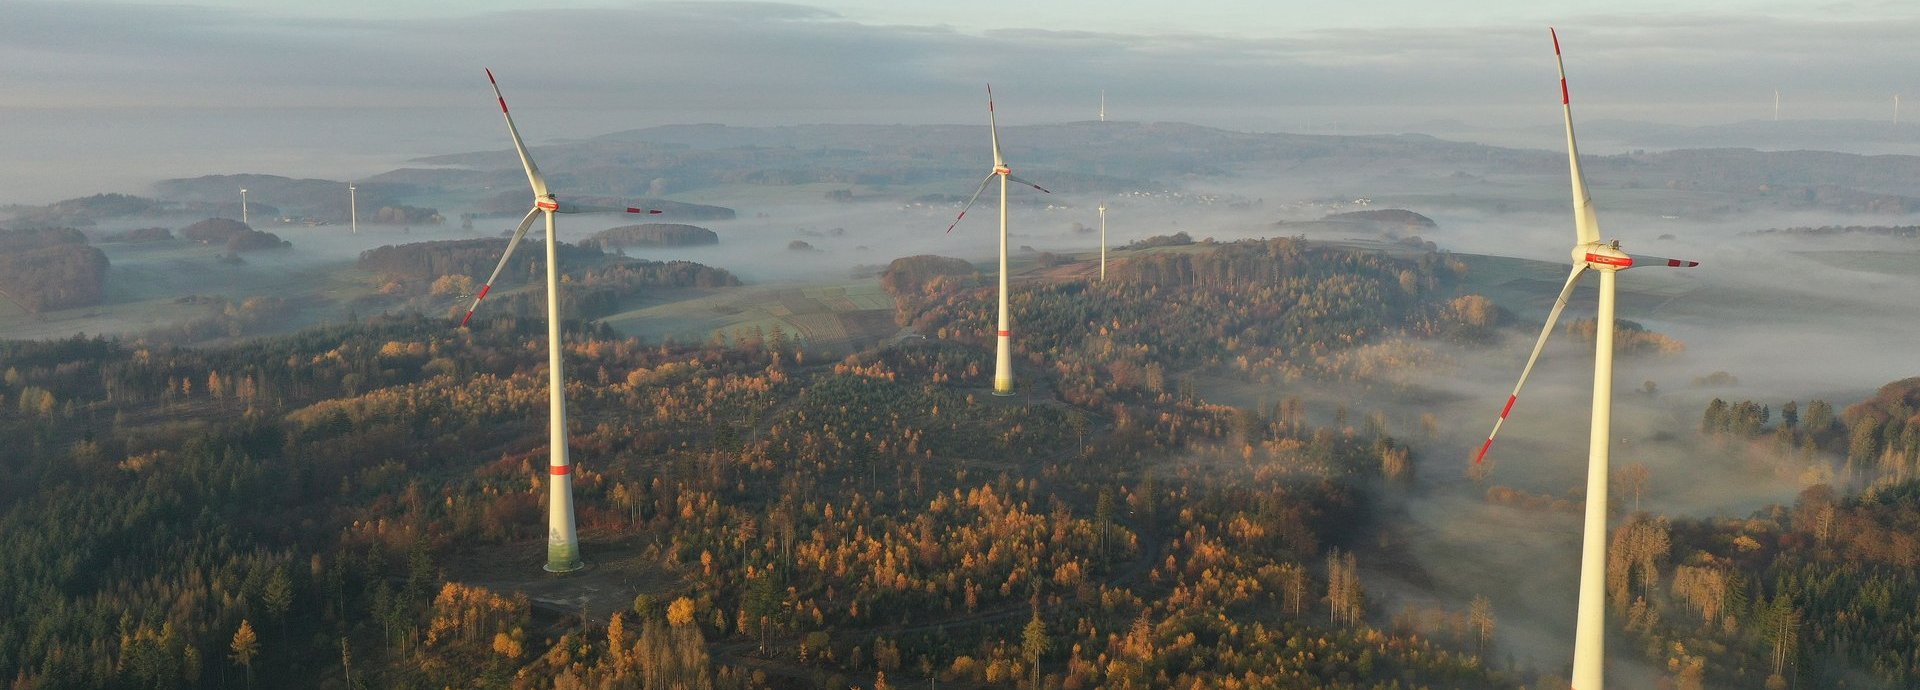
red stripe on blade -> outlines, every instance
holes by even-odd
[[[476,301],[483,299],[490,289],[491,285],[487,283],[476,295]]]
[[[1489,437],[1485,442],[1477,454],[1474,461],[1478,465],[1484,457],[1493,441],[1492,437]]]
[[[471,309],[463,318],[460,324],[461,328],[467,326],[474,313]]]
[[[1557,38],[1557,32],[1554,28],[1550,27],[1550,35],[1552,38],[1556,55],[1560,55],[1561,51]]]
[[[1503,419],[1507,417],[1517,398],[1517,395],[1510,395],[1509,401],[1505,404],[1499,418]]]
[[[1570,105],[1570,99],[1566,82],[1566,81],[1563,77],[1560,81],[1563,95],[1563,105]]]

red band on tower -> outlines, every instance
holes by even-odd
[[[571,465],[564,465],[562,466],[550,466],[550,475],[555,476],[560,476],[569,475],[571,472]]]
[[[1010,330],[999,330],[997,334],[1000,337],[1010,337]]]

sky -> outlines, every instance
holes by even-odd
[[[1920,93],[1909,67],[1920,63],[1920,4],[1892,2],[1784,3],[1767,0],[1695,0],[1679,11],[1653,0],[1588,3],[1504,0],[1464,3],[1363,0],[1339,3],[1135,2],[981,0],[963,3],[836,0],[808,3],[563,1],[541,9],[503,0],[433,3],[402,0],[172,0],[166,2],[0,1],[0,151],[12,152],[0,178],[0,202],[42,202],[99,191],[138,191],[137,180],[176,175],[246,172],[345,177],[376,173],[406,157],[484,148],[462,142],[496,134],[482,67],[493,67],[531,140],[552,140],[662,124],[941,123],[977,121],[986,82],[1001,96],[1003,124],[1092,119],[1104,89],[1114,119],[1183,121],[1253,131],[1418,131],[1432,123],[1472,127],[1557,126],[1557,98],[1547,25],[1558,26],[1581,116],[1698,124],[1770,118],[1775,88],[1788,118],[1883,118],[1895,92]],[[304,162],[307,169],[230,168]]]

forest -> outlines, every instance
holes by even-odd
[[[41,229],[0,229],[0,296],[30,313],[98,304],[103,299],[109,262],[104,252],[90,245],[84,234],[71,228],[45,228]]]
[[[1910,687],[1920,681],[1920,610],[1913,606],[1920,593],[1920,431],[1920,379],[1905,379],[1884,385],[1875,396],[1838,412],[1828,401],[1767,403],[1713,399],[1701,416],[1700,431],[1721,458],[1800,477],[1808,486],[1791,505],[1772,506],[1743,518],[1676,518],[1636,512],[1614,531],[1609,549],[1608,598],[1612,612],[1645,658],[1673,670],[1675,687],[1857,688]]]
[[[627,247],[661,247],[692,246],[719,243],[718,235],[711,230],[692,225],[672,223],[647,223],[614,227],[596,233],[591,239],[605,249]]]
[[[574,317],[565,326],[576,500],[590,580],[540,578],[546,446],[543,322],[516,308],[485,311],[466,329],[431,314],[391,315],[203,348],[93,337],[0,344],[0,433],[16,450],[0,457],[0,632],[0,676],[17,688],[320,687],[857,687],[1556,688],[1561,673],[1491,663],[1498,614],[1481,598],[1451,610],[1391,611],[1372,597],[1361,564],[1380,556],[1374,496],[1404,489],[1421,458],[1377,415],[1315,410],[1286,391],[1315,381],[1368,378],[1349,355],[1402,335],[1477,342],[1499,325],[1498,307],[1454,288],[1466,269],[1441,253],[1402,258],[1281,238],[1145,253],[1116,262],[1110,281],[1029,282],[1016,294],[1023,398],[988,396],[990,289],[938,257],[921,257],[888,271],[902,322],[929,335],[830,360],[773,331],[687,344],[642,342]],[[1621,528],[1627,631],[1704,678],[1810,680],[1865,667],[1887,679],[1912,678],[1912,580],[1894,572],[1913,559],[1895,540],[1850,538],[1910,529],[1918,489],[1887,483],[1855,497],[1809,493],[1798,507],[1727,524],[1636,517]],[[1796,415],[1790,445],[1847,443],[1844,426],[1875,422],[1875,459],[1893,418],[1912,419],[1911,385],[1874,406]],[[1275,383],[1276,401],[1244,409],[1209,403],[1180,382],[1193,371],[1238,372]],[[720,281],[714,269],[607,260],[574,277],[575,284]],[[1732,452],[1779,436],[1769,422],[1729,424],[1726,403],[1701,424]],[[540,591],[586,581],[618,587],[616,606],[558,604]],[[372,265],[395,271],[472,262],[432,250],[382,250]],[[1736,582],[1704,625],[1691,594],[1711,569]],[[1831,627],[1780,627],[1777,608]],[[1769,646],[1768,628],[1799,631],[1784,651]],[[1824,586],[1842,569],[1872,586]],[[1838,603],[1839,591],[1873,593],[1873,602]]]

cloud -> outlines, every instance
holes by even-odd
[[[197,7],[25,1],[10,3],[0,24],[0,51],[14,67],[0,81],[19,104],[43,107],[98,105],[177,107],[244,104],[273,107],[449,107],[471,102],[480,65],[494,66],[519,100],[590,109],[658,109],[724,121],[781,121],[966,120],[977,106],[979,84],[992,79],[1035,115],[1080,112],[1102,87],[1120,111],[1141,114],[1321,107],[1433,109],[1503,107],[1549,102],[1553,76],[1542,27],[1323,29],[1267,38],[1175,31],[1143,33],[1025,29],[967,32],[944,27],[865,24],[826,10],[794,4],[682,2],[602,9],[561,9],[386,20],[287,17],[260,12]],[[1873,101],[1900,89],[1903,65],[1920,59],[1920,49],[1904,39],[1916,28],[1914,20],[1825,22],[1694,14],[1589,16],[1563,30],[1578,98],[1604,108],[1627,103],[1656,120],[1660,108],[1767,99],[1777,85],[1798,101]],[[1409,111],[1407,123],[1432,117]]]

